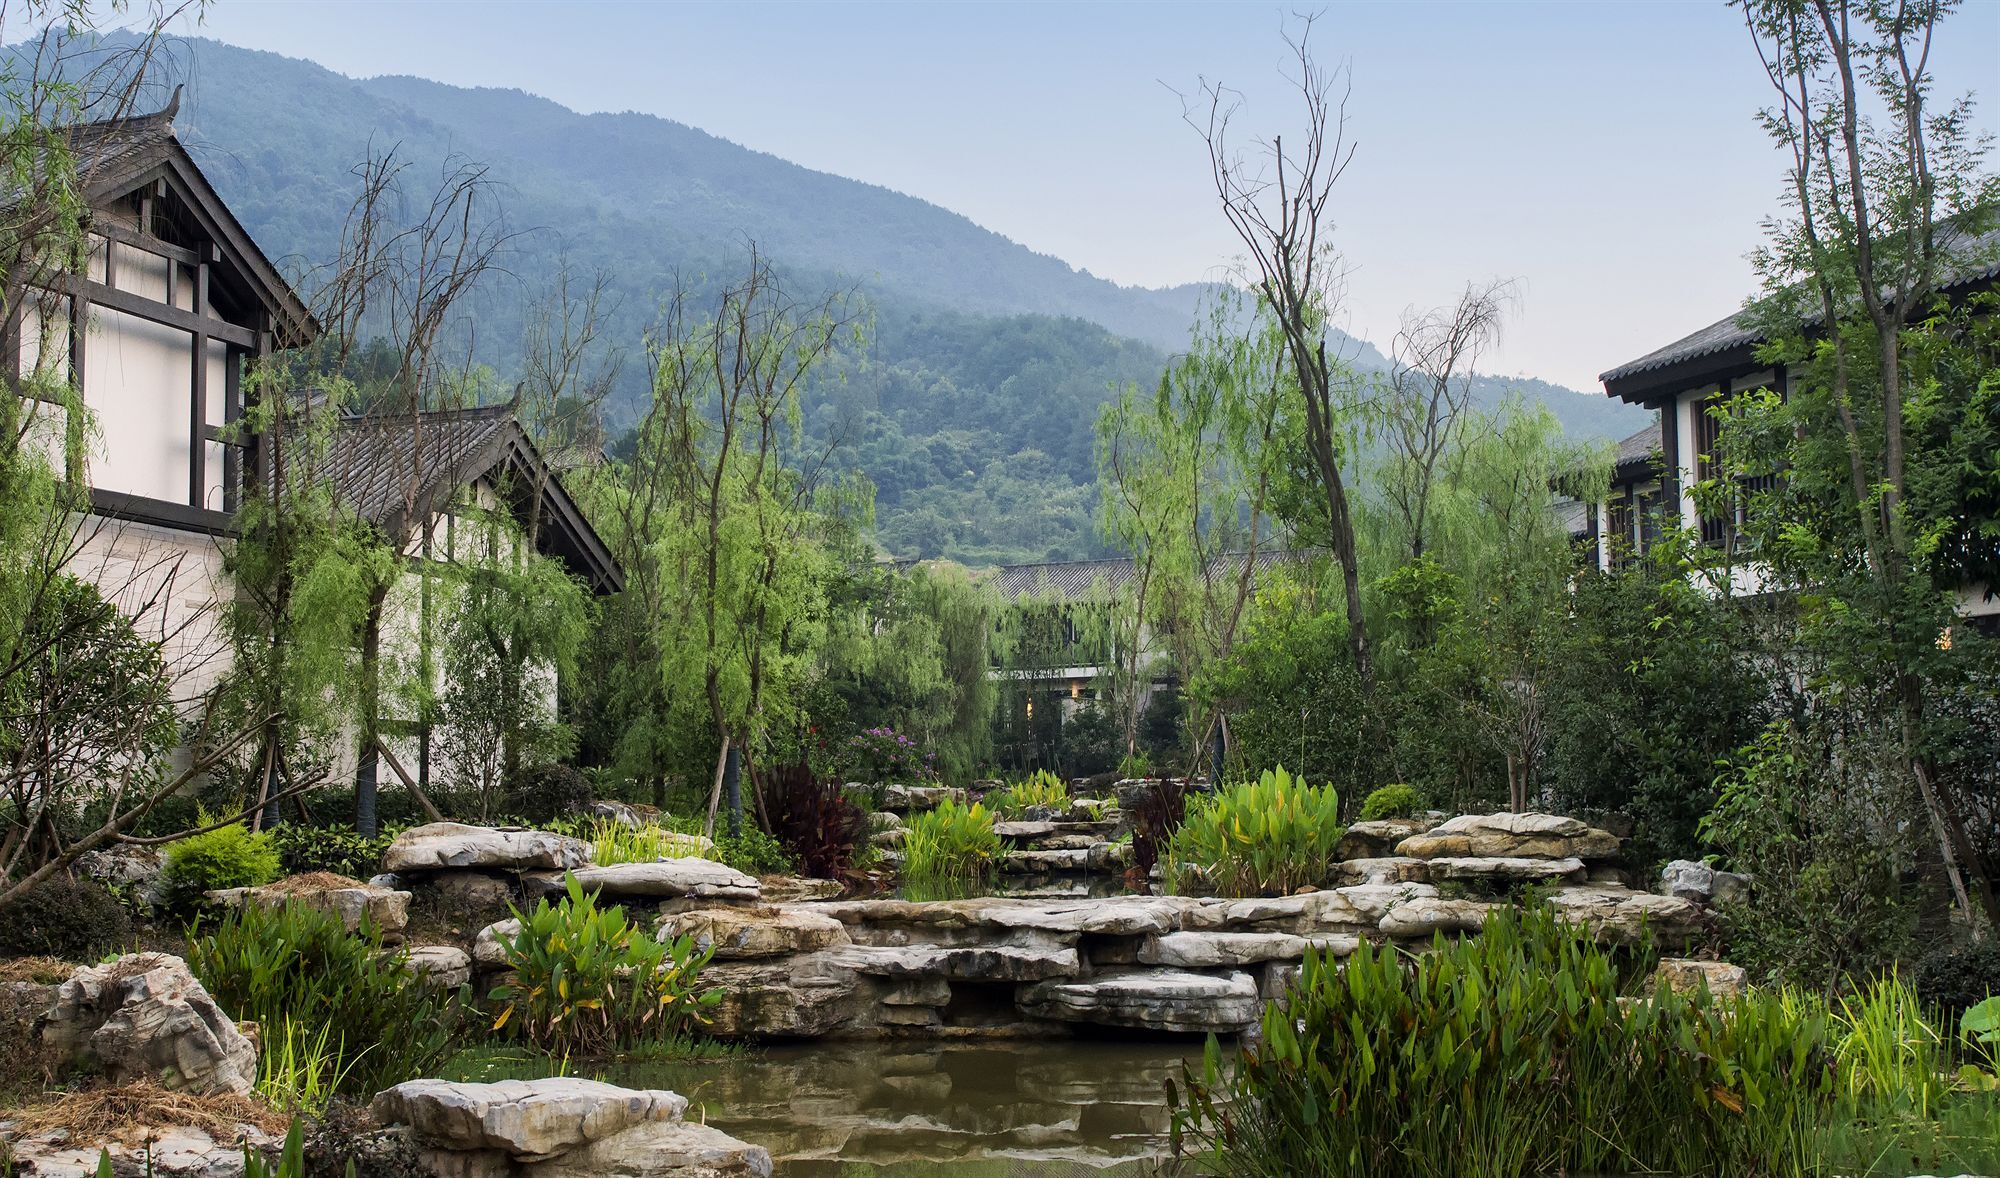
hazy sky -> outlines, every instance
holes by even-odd
[[[1207,77],[1244,92],[1243,128],[1284,131],[1296,126],[1298,96],[1285,88],[1284,8],[1263,4],[888,3],[570,4],[214,1],[200,34],[311,60],[352,76],[409,73],[460,85],[521,88],[583,111],[638,110],[674,119],[801,164],[887,186],[946,206],[1021,243],[1123,284],[1164,285],[1220,275],[1239,251],[1217,211],[1200,139],[1182,122],[1179,98]],[[1351,62],[1350,132],[1359,149],[1337,195],[1338,239],[1351,265],[1349,329],[1385,343],[1404,308],[1449,302],[1468,279],[1516,277],[1523,293],[1501,351],[1486,367],[1596,390],[1595,374],[1730,312],[1754,285],[1747,254],[1780,190],[1779,161],[1752,119],[1769,92],[1738,14],[1719,1],[1538,2],[1329,3],[1314,38],[1321,59]],[[2000,0],[1970,0],[1950,24],[1935,61],[1942,89],[2000,104]],[[1978,121],[2000,127],[2000,109],[1983,105]]]

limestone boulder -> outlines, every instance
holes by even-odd
[[[1164,968],[1109,970],[1085,979],[1046,981],[1022,988],[1016,1003],[1029,1016],[1050,1021],[1182,1033],[1235,1033],[1253,1024],[1260,1017],[1262,1005],[1256,981],[1249,973],[1238,971],[1214,974]]]
[[[384,871],[398,874],[468,868],[484,868],[514,871],[547,870],[559,871],[583,866],[591,862],[591,845],[580,840],[547,832],[521,829],[480,827],[442,821],[413,828],[396,837],[384,856]]]
[[[570,871],[585,892],[597,892],[608,899],[693,897],[707,899],[755,900],[762,892],[757,879],[719,862],[695,856],[609,865],[580,867]],[[523,884],[534,894],[554,895],[566,888],[564,873],[540,872],[523,875]]]
[[[206,893],[210,902],[226,907],[240,907],[251,904],[270,910],[294,903],[338,918],[349,932],[358,932],[366,922],[380,931],[386,941],[399,941],[408,921],[412,893],[320,873],[294,877],[258,887],[216,890]]]
[[[502,935],[510,939],[518,937],[521,931],[521,922],[513,917],[486,926],[476,935],[471,953],[472,964],[480,970],[500,969],[506,967],[507,951],[501,939]]]
[[[1663,945],[1684,944],[1701,926],[1701,909],[1691,901],[1613,886],[1583,885],[1557,888],[1545,897],[1560,916],[1584,926],[1600,941],[1625,944],[1636,943],[1647,930]]]
[[[516,887],[512,882],[497,875],[474,870],[456,870],[434,873],[420,878],[412,885],[424,889],[440,903],[448,908],[464,912],[493,913],[503,912],[516,897]]]
[[[92,1061],[113,1084],[151,1079],[168,1088],[202,1094],[251,1093],[257,1076],[257,1047],[232,1018],[221,1010],[181,958],[162,953],[142,953],[79,969],[61,984],[43,1025],[43,1042],[57,1057]]]
[[[9,1142],[12,1172],[37,1178],[96,1178],[102,1155],[109,1155],[115,1175],[149,1175],[153,1178],[240,1178],[245,1173],[244,1152],[246,1147],[269,1158],[277,1153],[282,1139],[246,1122],[212,1134],[191,1126],[158,1130],[142,1142],[113,1140],[78,1142],[65,1130],[53,1130],[19,1137]]]
[[[1381,918],[1377,927],[1383,933],[1398,940],[1427,939],[1436,933],[1476,933],[1482,930],[1488,913],[1498,905],[1470,899],[1449,899],[1430,895],[1406,900],[1395,904]]]
[[[1427,830],[1432,826],[1429,820],[1418,818],[1394,818],[1357,822],[1349,826],[1336,846],[1336,856],[1343,860],[1376,858],[1390,855],[1395,847],[1404,840]]]
[[[1360,939],[1351,935],[1318,935],[1310,938],[1283,933],[1229,932],[1183,932],[1146,939],[1137,952],[1138,963],[1196,969],[1207,969],[1275,962],[1299,962],[1311,947],[1331,956],[1345,956],[1357,949]]]
[[[871,1025],[879,1005],[861,975],[827,960],[827,953],[791,957],[715,962],[704,969],[700,980],[723,995],[719,1003],[708,1010],[708,1032],[724,1038],[817,1038]]]
[[[401,952],[403,963],[413,977],[426,984],[441,989],[454,989],[470,982],[473,962],[466,950],[451,945],[410,946]]]
[[[370,1109],[380,1123],[407,1125],[420,1146],[451,1151],[500,1151],[517,1161],[542,1161],[584,1145],[609,1138],[636,1126],[679,1121],[687,1105],[685,1098],[665,1090],[634,1090],[576,1077],[553,1077],[474,1084],[423,1078],[397,1085],[376,1095]]]
[[[1309,894],[1306,900],[1309,906],[1305,931],[1388,931],[1384,921],[1392,910],[1409,903],[1436,899],[1438,892],[1427,883],[1353,885]]]
[[[737,1139],[711,1126],[675,1120],[641,1125],[566,1152],[550,1160],[524,1168],[523,1178],[770,1178],[774,1167],[767,1149]]]
[[[1613,835],[1572,818],[1544,814],[1503,812],[1485,815],[1466,815],[1448,820],[1424,833],[1406,838],[1396,845],[1396,854],[1423,859],[1452,858],[1575,858],[1588,860],[1613,857],[1618,853],[1619,840]]]
[[[1441,857],[1425,861],[1429,878],[1439,881],[1489,881],[1502,883],[1538,882],[1556,879],[1583,880],[1586,870],[1584,862],[1577,858],[1473,857]]]
[[[160,897],[158,881],[164,866],[164,852],[158,848],[131,844],[114,844],[110,846],[88,852],[78,858],[74,866],[78,874],[106,885],[133,888],[149,903],[159,903]]]
[[[966,799],[965,790],[950,787],[891,784],[882,788],[882,809],[897,814],[917,813],[933,809],[948,799],[964,805]],[[860,786],[865,791],[868,786]]]
[[[845,890],[838,880],[791,876],[767,876],[760,879],[761,899],[771,903],[795,903],[836,899]]]
[[[1742,996],[1749,988],[1747,972],[1742,967],[1726,962],[1671,958],[1662,958],[1654,975],[1657,989],[1691,994],[1705,988],[1711,995],[1720,998]]]
[[[1751,881],[1749,876],[1715,869],[1706,863],[1684,860],[1676,860],[1667,864],[1662,873],[1659,891],[1665,895],[1702,904],[1741,902],[1749,897]]]
[[[690,934],[701,947],[713,946],[716,960],[754,959],[811,952],[849,943],[846,926],[836,919],[804,907],[754,906],[715,906],[666,913],[656,923],[658,939],[666,942]]]
[[[1427,861],[1407,856],[1383,856],[1379,857],[1346,859],[1335,866],[1340,883],[1348,886],[1364,884],[1428,883],[1430,878]]]
[[[950,946],[856,946],[830,951],[823,959],[831,966],[853,970],[857,974],[897,979],[934,977],[983,982],[1027,982],[1075,976],[1082,970],[1077,949],[1040,946],[984,945]]]

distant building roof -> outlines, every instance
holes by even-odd
[[[1649,394],[1657,393],[1677,373],[1683,373],[1696,384],[1711,366],[1700,363],[1710,359],[1748,362],[1754,349],[1765,341],[1748,311],[1739,311],[1644,355],[1604,372],[1600,378],[1609,394],[1628,401],[1644,404]],[[1948,227],[1939,227],[1939,247],[1963,256],[1963,261],[1939,283],[1939,289],[1948,293],[2000,279],[2000,227],[1972,236]],[[1818,323],[1817,315],[1807,317],[1808,325]]]
[[[1120,591],[1137,576],[1137,564],[1132,557],[1078,561],[1037,563],[1002,566],[993,571],[991,582],[1003,598],[1010,601],[1033,597],[1052,597],[1070,601]],[[1254,568],[1260,573],[1283,564],[1302,563],[1315,557],[1315,552],[1258,551]],[[1215,557],[1210,568],[1217,573],[1240,571],[1245,553],[1227,553]]]
[[[410,520],[425,517],[442,507],[458,489],[484,477],[497,483],[517,517],[526,519],[540,494],[541,548],[603,593],[623,588],[622,570],[519,423],[512,404],[476,408],[402,413],[374,413],[342,417],[318,473],[346,507],[391,535],[405,535]]]
[[[1655,459],[1664,452],[1662,424],[1657,417],[1652,423],[1619,442],[1615,448],[1613,482],[1625,482],[1644,477],[1651,472]]]

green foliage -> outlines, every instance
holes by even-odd
[[[1912,986],[1925,1003],[1950,1018],[1978,1004],[1991,995],[2000,995],[2000,946],[1990,942],[1960,945],[1944,944],[1923,955],[1909,975]]]
[[[342,1086],[346,1072],[358,1062],[353,1057],[343,1060],[332,1024],[322,1024],[315,1029],[290,1019],[267,1031],[260,1031],[258,1093],[266,1102],[283,1111],[321,1115]]]
[[[171,910],[185,912],[200,904],[206,891],[259,886],[281,877],[282,860],[269,832],[253,832],[237,821],[168,844],[159,881],[164,901]]]
[[[1423,807],[1422,799],[1412,785],[1396,783],[1381,787],[1371,792],[1364,800],[1359,817],[1361,821],[1374,821],[1391,818],[1407,818],[1416,815]]]
[[[365,881],[380,871],[383,857],[396,832],[388,829],[370,839],[348,829],[317,826],[294,822],[281,824],[267,832],[271,846],[277,851],[284,876],[324,871]]]
[[[725,832],[718,832],[713,850],[707,856],[752,876],[798,874],[798,865],[787,850],[774,837],[751,824],[746,824],[738,835],[732,837]]]
[[[452,998],[414,980],[398,954],[384,951],[379,931],[369,927],[351,935],[338,918],[293,902],[272,908],[251,904],[225,914],[210,930],[192,929],[188,960],[196,976],[226,1011],[262,1026],[267,1047],[260,1059],[261,1079],[285,1090],[366,1095],[426,1073],[451,1051],[458,1033],[458,1008]],[[293,1051],[288,1071],[278,1046],[292,1036],[304,1051]]]
[[[885,725],[859,731],[845,742],[839,757],[839,770],[848,780],[871,784],[891,783],[920,784],[937,780],[935,756],[921,748],[915,740]]]
[[[656,861],[663,858],[708,857],[701,848],[700,836],[669,829],[655,822],[635,827],[615,820],[594,818],[577,836],[592,842],[593,864],[602,865]]]
[[[1877,816],[1882,799],[1870,796],[1881,769],[1855,756],[1860,748],[1836,754],[1829,745],[1776,720],[1734,759],[1718,780],[1719,801],[1700,826],[1703,837],[1725,854],[1729,868],[1753,874],[1758,884],[1755,901],[1725,907],[1730,957],[1757,975],[1830,991],[1851,975],[1868,975],[1885,969],[1906,951],[1914,934],[1914,912],[1900,885],[1901,866],[1883,839]],[[1842,782],[1852,788],[1828,789],[1828,782]]]
[[[1965,1039],[1985,1045],[2000,1058],[2000,994],[1985,999],[1964,1011],[1959,1021],[1960,1033]]]
[[[901,847],[904,855],[902,878],[906,885],[923,891],[952,892],[973,888],[987,879],[1005,848],[995,831],[993,814],[982,804],[963,805],[948,797],[939,806],[909,818]]]
[[[721,991],[699,989],[698,976],[713,954],[712,948],[697,950],[690,935],[667,944],[652,938],[648,930],[629,921],[622,907],[598,908],[596,893],[585,893],[572,874],[566,878],[566,893],[555,905],[542,898],[531,912],[513,911],[521,926],[515,935],[499,935],[511,976],[489,995],[501,1007],[492,1030],[508,1030],[550,1055],[601,1055],[649,1040],[671,1039],[705,1021],[703,1010],[721,1000]]]
[[[1345,828],[1340,824],[1338,793],[1330,786],[1310,786],[1281,767],[1263,772],[1257,781],[1228,786],[1206,798],[1189,798],[1186,816],[1168,846],[1167,875],[1177,890],[1229,896],[1283,895],[1303,886],[1323,884],[1336,861],[1335,850]]]
[[[1175,1129],[1183,1148],[1215,1172],[1248,1176],[1278,1173],[1505,1176],[1568,1173],[1798,1174],[1807,1169],[1813,1123],[1834,1097],[1828,1065],[1835,1035],[1823,1006],[1764,993],[1729,1003],[1664,991],[1620,1004],[1619,966],[1582,931],[1537,910],[1494,914],[1480,938],[1436,943],[1413,958],[1365,942],[1344,962],[1310,953],[1296,988],[1266,1009],[1261,1042],[1245,1047],[1232,1074],[1214,1047],[1176,1100]]]
[[[246,1145],[243,1151],[243,1178],[309,1178],[304,1150],[301,1121],[295,1117],[289,1126],[275,1161]],[[354,1178],[354,1168],[350,1162],[346,1178]]]
[[[520,815],[530,823],[541,824],[558,817],[582,812],[593,799],[592,783],[584,773],[568,765],[549,763],[534,766],[520,773],[511,784],[508,791],[508,811]]]
[[[72,962],[94,960],[99,954],[125,946],[131,937],[132,925],[126,909],[120,900],[98,882],[53,874],[10,903],[0,924],[0,956],[44,956]]]
[[[991,810],[1004,817],[1015,817],[1032,808],[1065,811],[1070,807],[1071,800],[1067,783],[1046,769],[1039,769],[1025,779],[1006,788],[991,799]]]

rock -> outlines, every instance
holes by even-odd
[[[109,1154],[116,1175],[150,1175],[154,1178],[238,1178],[245,1173],[244,1147],[269,1156],[275,1154],[282,1139],[251,1125],[242,1123],[220,1140],[199,1128],[181,1127],[153,1131],[147,1143],[129,1144],[118,1140],[75,1142],[65,1130],[54,1130],[12,1140],[10,1172],[42,1178],[96,1178],[101,1154]]]
[[[1514,857],[1442,857],[1427,860],[1427,868],[1432,879],[1441,880],[1541,881],[1560,878],[1583,879],[1586,867],[1581,859],[1574,858],[1547,859]]]
[[[675,1121],[643,1124],[567,1152],[558,1157],[526,1168],[526,1178],[770,1178],[774,1168],[769,1153],[762,1147],[745,1143],[713,1127]]]
[[[1562,917],[1585,926],[1598,940],[1626,944],[1635,943],[1648,928],[1660,943],[1670,945],[1683,943],[1700,927],[1700,908],[1688,900],[1598,884],[1555,888],[1545,899]]]
[[[828,963],[822,953],[794,957],[711,963],[703,972],[700,980],[723,995],[720,1002],[708,1010],[708,1032],[724,1038],[760,1037],[817,1038],[868,1023],[876,1005],[864,991],[862,981],[855,971]]]
[[[838,919],[802,908],[764,906],[758,907],[707,907],[664,914],[656,924],[658,939],[665,941],[691,934],[701,946],[714,946],[716,960],[750,959],[812,952],[850,943],[846,928]]]
[[[760,880],[761,898],[769,903],[790,903],[836,899],[844,890],[842,884],[836,880],[789,876],[769,876]]]
[[[1717,870],[1705,863],[1685,860],[1676,860],[1667,864],[1662,872],[1660,892],[1665,895],[1701,904],[1736,902],[1748,899],[1751,881],[1749,876]]]
[[[823,957],[826,963],[864,975],[901,979],[931,977],[987,982],[1025,982],[1076,976],[1082,968],[1077,949],[1024,946],[856,946],[831,951]]]
[[[1255,980],[1247,973],[1234,971],[1218,975],[1167,969],[1123,969],[1106,971],[1087,979],[1047,981],[1023,988],[1016,1002],[1027,1015],[1052,1021],[1189,1033],[1237,1033],[1259,1019],[1262,1005]]]
[[[942,1007],[950,1001],[951,994],[949,982],[941,977],[914,977],[899,981],[885,989],[880,1000],[886,1006],[919,1006]]]
[[[365,884],[339,882],[339,877],[327,876],[323,882],[308,874],[258,887],[217,890],[205,893],[211,902],[230,908],[252,903],[266,909],[277,909],[291,902],[339,918],[349,933],[358,932],[366,921],[373,924],[388,942],[398,941],[407,924],[411,893]]]
[[[585,812],[591,817],[635,829],[641,828],[646,825],[646,821],[631,805],[613,800],[594,800],[588,806]]]
[[[965,790],[941,786],[915,786],[892,784],[882,787],[882,809],[896,814],[917,813],[934,809],[945,800],[952,800],[964,805],[966,798]],[[860,786],[864,790],[870,787]]]
[[[1403,840],[1426,831],[1432,826],[1428,819],[1410,818],[1396,818],[1357,822],[1349,826],[1336,846],[1336,856],[1343,860],[1375,858],[1388,855]]]
[[[508,870],[561,870],[583,866],[591,861],[591,844],[573,838],[535,830],[487,828],[447,822],[439,822],[413,828],[396,837],[384,856],[384,870],[393,873],[469,868],[488,868]]]
[[[113,844],[107,847],[85,853],[74,862],[74,869],[79,874],[103,884],[137,888],[151,903],[156,897],[158,878],[164,866],[164,852],[156,848],[130,844]]]
[[[673,898],[686,897],[755,900],[762,894],[757,879],[721,863],[696,856],[600,866],[579,867],[570,872],[585,892],[595,891],[608,898]],[[535,873],[523,875],[523,883],[532,893],[553,894],[562,891],[566,885],[563,873]]]
[[[1346,956],[1358,948],[1358,937],[1344,935],[1325,935],[1309,938],[1283,933],[1180,932],[1147,939],[1138,950],[1137,959],[1139,963],[1187,968],[1214,968],[1276,961],[1297,962],[1303,959],[1309,946],[1334,956]]]
[[[1347,885],[1366,884],[1423,883],[1430,881],[1426,861],[1406,856],[1386,856],[1382,857],[1347,859],[1337,865],[1336,869],[1342,883]]]
[[[1304,930],[1331,931],[1387,931],[1383,923],[1391,911],[1401,905],[1437,897],[1437,890],[1426,883],[1353,885],[1316,893],[1306,899],[1310,905]]]
[[[1038,821],[1004,821],[993,823],[994,834],[1003,839],[1022,841],[1038,840],[1055,834],[1058,828],[1057,822],[1051,819]]]
[[[871,845],[880,848],[896,848],[901,846],[908,833],[905,828],[897,827],[877,831],[868,836]]]
[[[1489,815],[1467,815],[1454,818],[1424,833],[1406,838],[1397,845],[1397,854],[1424,859],[1446,857],[1567,858],[1594,859],[1615,857],[1620,842],[1609,833],[1589,827],[1577,819],[1544,814],[1503,812]]]
[[[1018,850],[1005,853],[996,865],[1002,873],[1028,875],[1087,871],[1090,865],[1090,852],[1086,850]]]
[[[473,964],[481,970],[500,969],[506,966],[506,950],[500,939],[502,934],[511,939],[520,935],[521,922],[513,917],[483,927],[475,937],[471,957]]]
[[[588,1143],[599,1141],[639,1125],[678,1121],[687,1106],[685,1098],[664,1090],[633,1090],[575,1077],[552,1077],[528,1081],[510,1080],[491,1083],[459,1083],[433,1079],[411,1080],[377,1094],[370,1110],[380,1122],[408,1125],[419,1143],[432,1148],[459,1151],[500,1150],[518,1161],[541,1161]]]
[[[430,891],[440,903],[459,911],[484,913],[505,911],[516,896],[516,888],[512,883],[496,876],[477,871],[447,871],[429,875],[420,881],[420,885]]]
[[[402,951],[403,962],[414,976],[427,984],[440,989],[454,989],[469,982],[472,969],[472,959],[465,950],[449,945],[413,946]]]
[[[869,832],[878,832],[897,829],[901,829],[904,825],[904,821],[901,815],[888,811],[873,811],[868,813],[867,818]]]
[[[1691,994],[1705,987],[1712,996],[1720,998],[1742,996],[1748,989],[1748,974],[1742,967],[1725,962],[1664,958],[1659,961],[1655,976],[1656,988]]]
[[[1436,932],[1476,933],[1482,930],[1487,913],[1497,905],[1467,899],[1445,899],[1432,895],[1408,900],[1394,905],[1381,919],[1378,926],[1382,933],[1397,939],[1429,938]]]
[[[43,1028],[43,1040],[58,1056],[90,1059],[114,1084],[152,1078],[164,1087],[202,1094],[248,1094],[254,1089],[257,1073],[257,1047],[209,995],[182,959],[162,952],[127,955],[106,964],[81,968],[60,986]]]
[[[1308,919],[1324,901],[1314,898],[1318,893],[1271,898],[1205,899],[1182,913],[1181,926],[1185,931],[1218,930],[1299,932],[1314,922]]]

